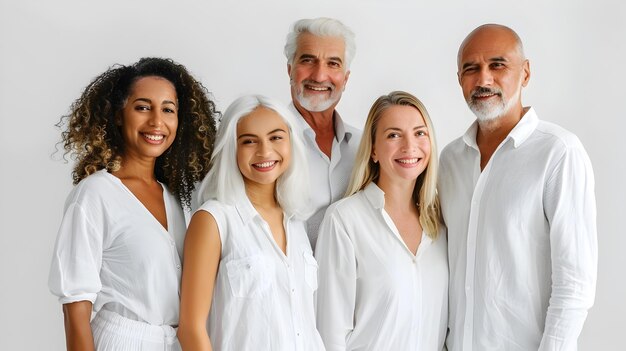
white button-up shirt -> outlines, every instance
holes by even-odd
[[[384,209],[384,192],[372,182],[363,190],[332,205],[328,211],[321,226],[316,255],[319,265],[319,286],[317,294],[317,325],[327,350],[332,351],[360,350],[393,351],[443,350],[446,335],[448,314],[447,305],[448,268],[445,229],[434,241],[424,232],[416,256],[408,249],[393,222]]]
[[[247,197],[232,207],[213,200],[206,201],[199,209],[208,212],[215,218],[219,231],[222,250],[207,327],[214,351],[231,351],[263,350],[282,351],[317,351],[324,350],[322,341],[315,325],[314,302],[314,292],[317,287],[317,264],[312,253],[303,222],[286,216],[284,222],[287,243],[285,255],[275,242],[269,226],[253,207]]]
[[[313,250],[315,248],[319,227],[328,206],[343,197],[348,186],[362,132],[343,122],[337,111],[334,112],[335,136],[333,140],[330,159],[320,149],[315,140],[316,134],[300,114],[292,103],[288,106],[300,122],[299,126],[302,131],[302,139],[306,147],[307,161],[310,174],[310,185],[311,207],[314,212],[307,221],[307,232]]]
[[[539,120],[534,110],[528,108],[522,119],[499,146],[481,173],[480,155],[476,142],[476,121],[462,137],[454,141],[443,150],[441,158],[440,192],[443,214],[448,230],[450,277],[450,333],[447,340],[449,350],[478,351],[501,350],[574,350],[588,310],[594,302],[597,265],[596,218],[593,173],[589,159],[579,140],[571,133],[553,124]]]
[[[49,275],[49,288],[62,304],[88,300],[93,303],[93,310],[97,312],[101,309],[112,311],[125,317],[155,325],[178,326],[179,306],[179,290],[181,274],[181,257],[186,228],[182,209],[175,197],[162,184],[168,227],[167,231],[158,221],[120,180],[104,169],[83,179],[70,193],[65,204],[65,212],[58,233]]]

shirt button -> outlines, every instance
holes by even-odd
[[[175,242],[174,241],[170,241],[170,245],[173,246],[175,246]]]
[[[293,294],[295,292],[295,288],[292,288],[291,291]]]
[[[179,271],[181,267],[181,265],[179,264],[177,264],[176,267]]]

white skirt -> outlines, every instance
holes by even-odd
[[[116,313],[102,309],[96,315],[91,324],[95,347],[96,351],[180,351],[181,348],[176,336],[176,330],[170,326],[163,326],[151,325],[147,323],[133,320],[126,318]]]

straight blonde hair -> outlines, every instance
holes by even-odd
[[[413,197],[418,206],[420,224],[425,230],[427,235],[433,239],[437,237],[441,223],[441,213],[437,189],[438,165],[437,150],[433,126],[429,114],[422,102],[414,96],[406,92],[400,91],[394,91],[386,95],[380,96],[374,103],[369,112],[359,147],[356,155],[355,164],[345,196],[350,196],[363,189],[372,182],[377,182],[380,175],[379,164],[373,162],[371,155],[378,124],[385,110],[394,105],[409,106],[416,108],[424,118],[429,134],[431,153],[426,169],[418,176],[413,193]]]

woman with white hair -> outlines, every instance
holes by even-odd
[[[370,110],[363,133],[346,198],[334,203],[328,210],[322,223],[316,249],[316,257],[319,263],[319,287],[317,293],[317,325],[327,350],[443,350],[447,325],[447,286],[448,282],[447,245],[443,226],[440,222],[440,208],[436,190],[437,170],[436,145],[431,121],[423,103],[408,93],[396,91],[378,98]]]
[[[302,221],[307,215],[307,170],[302,143],[297,135],[295,117],[284,107],[269,98],[258,96],[245,96],[234,101],[226,112],[219,128],[209,173],[200,186],[199,197],[203,203],[191,219],[185,240],[180,319],[178,333],[183,349],[196,350],[323,350],[323,344],[315,326],[314,293],[317,287],[317,266]]]

